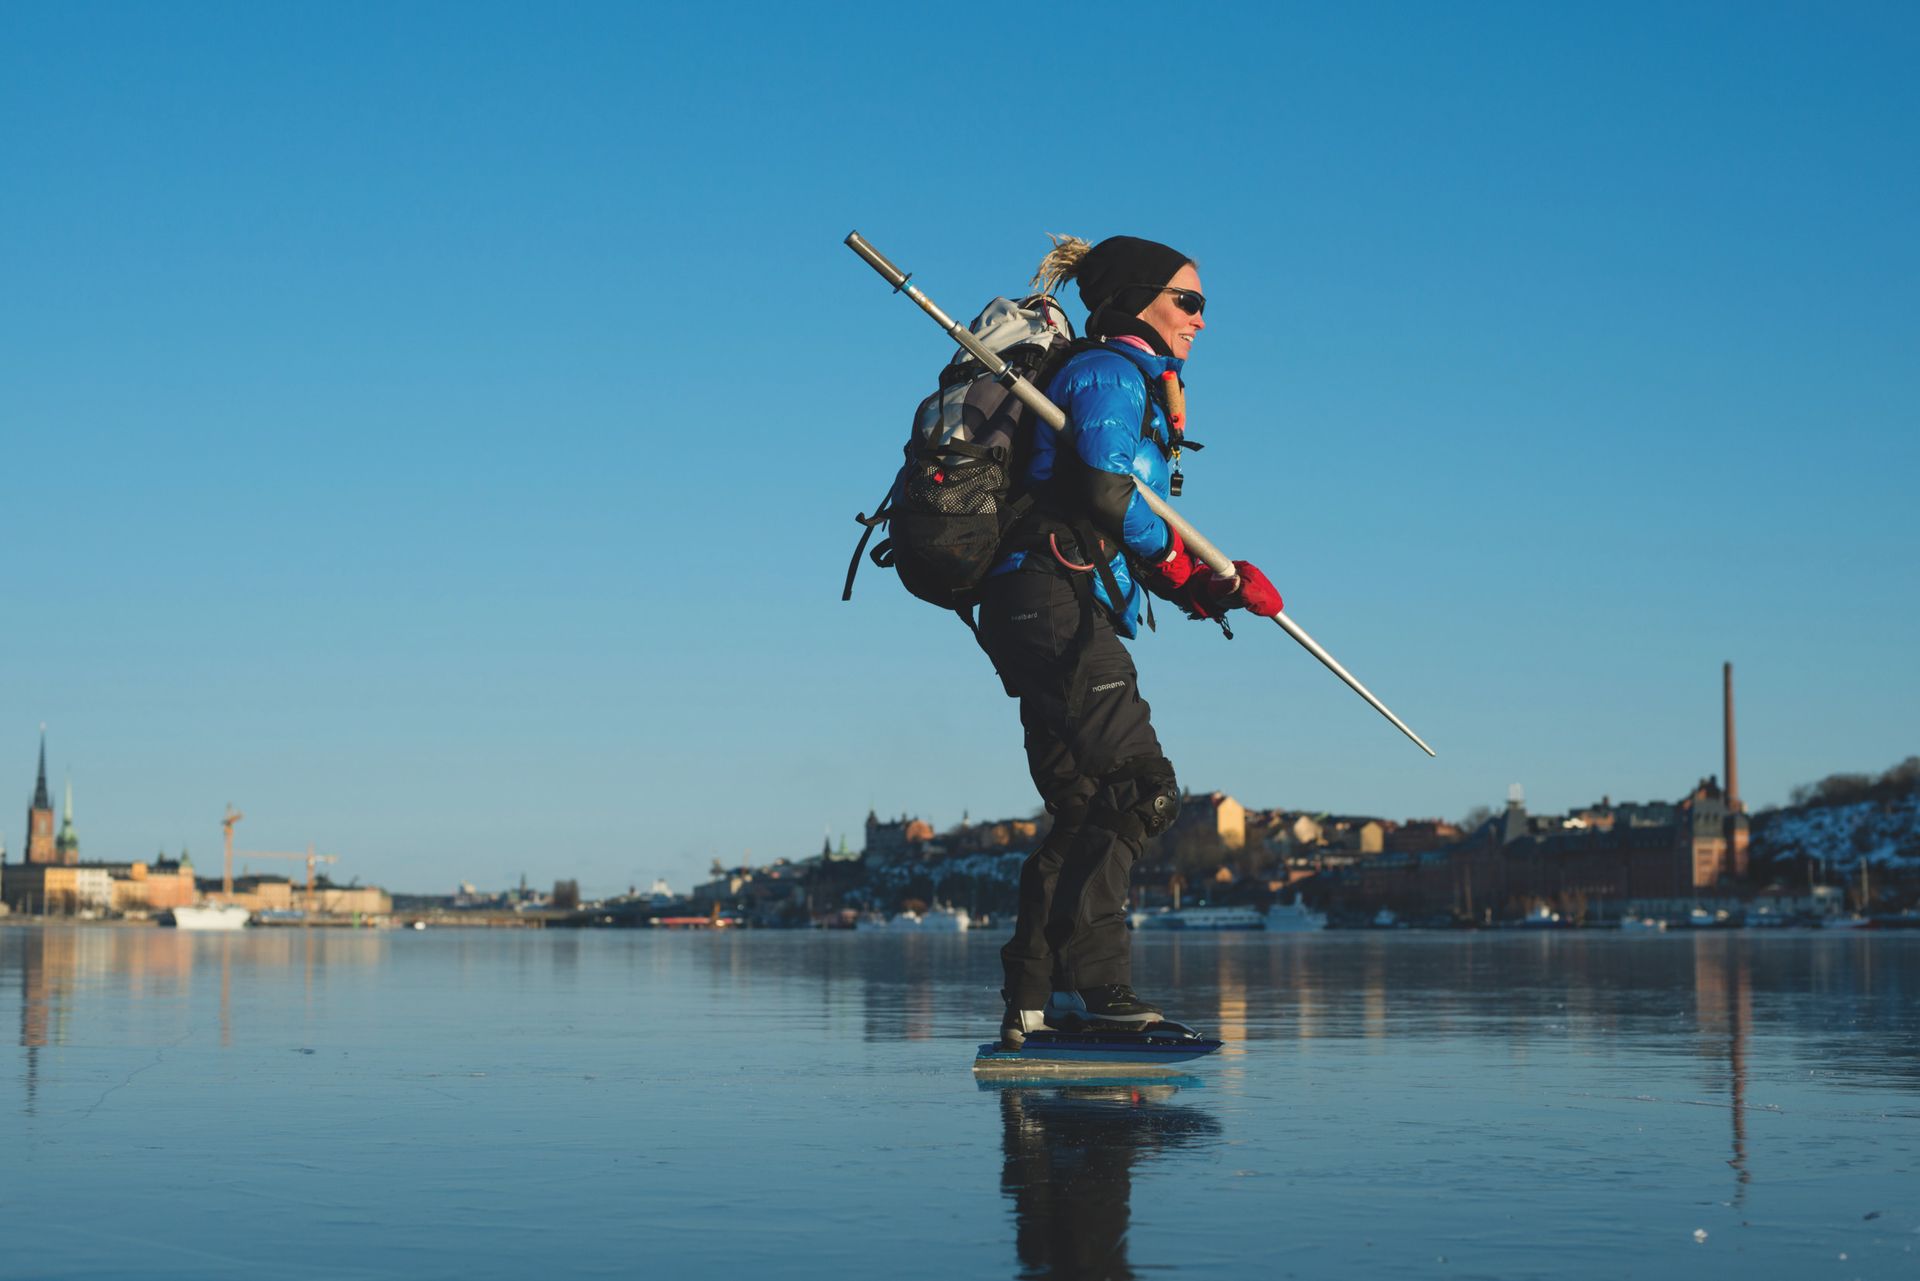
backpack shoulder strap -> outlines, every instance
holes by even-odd
[[[892,484],[872,516],[857,512],[855,519],[864,529],[851,557],[843,589],[842,601],[850,601],[852,588],[861,558],[874,531],[879,525],[887,523],[890,518],[893,489]]]

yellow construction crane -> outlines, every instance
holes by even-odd
[[[222,823],[224,838],[224,866],[222,887],[223,899],[230,901],[232,893],[233,828],[245,816],[228,803]]]
[[[277,859],[303,861],[307,870],[306,891],[307,906],[310,910],[314,907],[315,869],[317,864],[338,862],[338,857],[330,854],[316,854],[311,843],[306,853],[259,852],[255,851],[241,852],[241,859]]]

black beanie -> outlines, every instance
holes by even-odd
[[[1135,237],[1117,236],[1105,239],[1091,249],[1080,262],[1075,275],[1083,302],[1090,312],[1085,332],[1096,338],[1130,335],[1145,341],[1161,356],[1173,355],[1160,332],[1136,318],[1158,292],[1191,259],[1164,244]]]
[[[1165,244],[1129,236],[1114,236],[1105,239],[1091,249],[1079,263],[1076,274],[1080,295],[1090,314],[1106,307],[1122,316],[1134,316],[1149,304],[1153,290],[1166,285],[1191,259]]]

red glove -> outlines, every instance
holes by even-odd
[[[1284,602],[1279,592],[1261,570],[1248,561],[1236,561],[1234,566],[1238,572],[1240,589],[1235,603],[1257,616],[1271,618],[1282,612]]]
[[[1177,532],[1169,528],[1170,543],[1166,552],[1161,558],[1142,566],[1141,579],[1143,586],[1164,599],[1178,600],[1180,594],[1196,571],[1205,568],[1188,555]]]
[[[1194,619],[1218,618],[1232,608],[1244,608],[1261,617],[1272,617],[1282,612],[1283,602],[1281,596],[1264,574],[1250,562],[1237,561],[1233,563],[1239,577],[1233,580],[1223,579],[1202,563],[1194,568],[1178,603]]]

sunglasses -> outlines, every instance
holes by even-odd
[[[1162,287],[1140,286],[1144,288],[1154,289],[1158,293],[1168,293],[1173,295],[1175,304],[1187,315],[1202,316],[1207,302],[1204,295],[1196,291],[1171,287]]]

